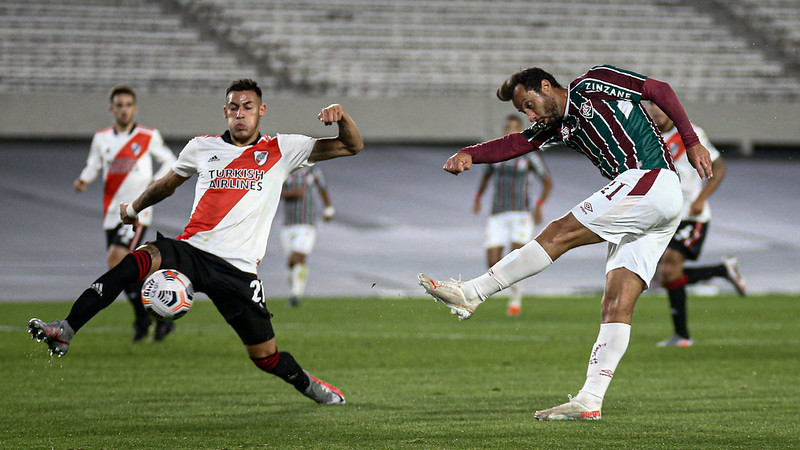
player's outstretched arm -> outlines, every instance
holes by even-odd
[[[333,138],[323,138],[317,140],[309,158],[310,163],[339,157],[355,155],[363,149],[364,145],[363,140],[354,122],[350,117],[342,106],[338,104],[334,104],[322,109],[317,118],[326,125],[337,123],[339,130],[338,136]]]
[[[169,173],[158,179],[148,186],[142,194],[130,204],[120,203],[120,216],[123,223],[130,224],[136,224],[138,221],[137,214],[144,209],[155,204],[172,195],[177,187],[184,183],[189,178],[179,175],[171,170]]]

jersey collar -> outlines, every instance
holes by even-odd
[[[232,141],[231,135],[229,130],[226,130],[221,136],[222,140],[227,143],[233,145],[235,145]],[[259,133],[257,133],[257,137],[247,146],[252,146],[256,144],[260,141],[262,137],[259,130]]]

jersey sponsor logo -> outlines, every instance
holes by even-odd
[[[227,168],[221,170],[213,169],[208,171],[211,180],[209,184],[209,189],[225,189],[258,191],[262,190],[262,181],[267,171],[252,169],[233,169]]]
[[[213,155],[212,157],[208,159],[208,162],[214,162],[219,161],[219,159],[217,155]]]
[[[594,116],[594,110],[590,101],[589,102],[588,100],[583,103],[580,106],[579,110],[581,115],[588,120],[592,119]]]
[[[266,163],[269,154],[268,151],[255,151],[254,153],[254,157],[255,161],[258,166],[262,166]]]
[[[623,90],[617,87],[609,85],[604,83],[588,81],[583,87],[583,90],[588,93],[589,92],[599,92],[607,94],[616,97],[620,99],[632,99],[632,95],[631,92]]]
[[[580,206],[581,211],[585,214],[589,214],[593,212],[593,207],[591,203],[589,202],[585,202]]]

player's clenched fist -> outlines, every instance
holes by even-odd
[[[472,159],[471,155],[462,152],[458,152],[450,157],[446,162],[443,168],[445,170],[456,175],[464,171],[469,170],[472,164]]]
[[[329,125],[333,123],[338,122],[346,115],[344,108],[339,104],[332,104],[322,109],[317,118],[325,124],[325,125]]]
[[[122,202],[120,205],[120,217],[123,223],[127,224],[131,224],[138,227],[138,219],[137,214],[133,210],[129,211],[129,204]],[[129,213],[134,212],[133,216]]]

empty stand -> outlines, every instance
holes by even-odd
[[[518,69],[538,64],[566,83],[595,64],[609,63],[669,81],[684,100],[698,102],[800,100],[800,80],[785,67],[703,13],[678,0],[616,0],[600,2],[585,0],[404,0],[384,1],[362,0],[161,0],[132,0],[116,7],[117,2],[100,0],[73,0],[67,4],[53,4],[48,0],[0,4],[2,45],[0,90],[42,88],[93,89],[121,79],[150,90],[216,89],[239,75],[257,76],[265,90],[292,89],[308,93],[373,97],[415,95],[465,95],[490,96],[504,78]],[[795,52],[800,40],[800,7],[795,0],[734,0],[729,3],[736,14],[751,16],[754,24],[781,35],[781,41]],[[213,30],[213,38],[200,30]]]

